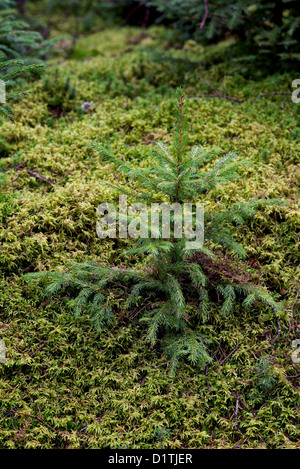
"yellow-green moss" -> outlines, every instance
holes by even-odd
[[[291,91],[292,77],[276,75],[252,82],[220,59],[227,49],[222,45],[204,49],[188,44],[181,50],[165,50],[167,34],[159,27],[147,30],[141,44],[131,43],[139,35],[136,29],[126,28],[101,32],[78,41],[72,58],[57,67],[62,82],[69,76],[76,93],[59,117],[50,111],[51,93],[55,94],[56,63],[48,67],[45,76],[31,85],[31,95],[13,106],[16,124],[5,122],[1,127],[5,149],[0,165],[5,174],[5,183],[1,186],[0,213],[3,220],[0,231],[0,318],[1,322],[0,337],[7,345],[7,362],[0,365],[1,420],[0,441],[3,448],[108,448],[230,448],[238,443],[245,448],[298,448],[299,430],[296,425],[299,396],[296,379],[286,377],[299,374],[291,358],[291,342],[299,333],[291,327],[291,311],[299,284],[299,140],[297,136],[299,121],[299,106],[283,95],[259,96],[267,93]],[[272,347],[269,342],[278,332],[277,318],[264,308],[251,311],[237,311],[225,319],[218,318],[217,310],[204,329],[211,335],[213,352],[221,345],[214,364],[204,375],[186,364],[172,381],[158,349],[152,350],[145,343],[141,326],[134,322],[127,324],[122,297],[113,299],[125,316],[109,331],[98,338],[87,317],[75,320],[65,303],[57,299],[46,302],[39,287],[24,285],[20,275],[25,270],[63,269],[70,261],[93,260],[108,263],[132,263],[138,260],[120,256],[126,243],[114,240],[104,241],[97,238],[95,211],[99,202],[116,200],[115,193],[102,184],[121,176],[88,146],[92,140],[110,145],[114,151],[144,166],[149,163],[151,144],[157,140],[169,140],[175,103],[173,88],[181,84],[188,95],[211,94],[212,90],[199,77],[229,95],[246,101],[242,103],[216,98],[190,98],[188,107],[190,144],[200,143],[205,147],[217,146],[225,150],[236,150],[251,161],[251,168],[243,170],[241,179],[213,191],[205,201],[207,207],[229,207],[231,203],[255,197],[281,197],[289,203],[282,209],[267,209],[257,214],[248,226],[238,229],[237,235],[255,264],[261,278],[283,302],[286,312],[280,317],[281,333]],[[257,386],[256,361],[264,355],[271,355],[276,382],[269,394],[262,393]],[[234,429],[237,390],[241,400],[238,418],[238,430]],[[207,68],[209,53],[220,62]],[[83,101],[95,103],[86,113],[81,108]],[[220,364],[238,344],[235,354]],[[299,311],[297,303],[294,308],[295,322]]]

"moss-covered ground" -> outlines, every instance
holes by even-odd
[[[205,48],[190,41],[181,49],[174,48],[167,31],[156,26],[143,31],[128,27],[105,30],[79,39],[69,59],[50,62],[41,78],[31,83],[29,97],[13,105],[16,124],[6,121],[1,125],[0,152],[1,185],[0,204],[0,338],[6,344],[6,362],[0,364],[0,447],[5,448],[151,448],[299,448],[299,366],[292,361],[292,341],[299,338],[299,299],[295,302],[299,285],[299,127],[300,105],[291,101],[293,75],[249,76],[239,62],[228,61],[229,42]],[[218,147],[224,150],[236,150],[251,162],[250,168],[242,169],[242,178],[211,192],[205,201],[207,207],[229,207],[233,203],[255,197],[280,197],[288,203],[282,208],[269,208],[259,213],[245,226],[236,229],[236,235],[249,255],[244,269],[252,269],[273,295],[282,302],[283,311],[277,318],[273,311],[257,306],[248,311],[237,308],[228,318],[219,318],[217,306],[204,328],[211,341],[210,351],[215,361],[202,372],[184,363],[173,378],[169,375],[166,360],[159,347],[153,349],[145,340],[144,330],[131,312],[127,312],[99,337],[86,316],[75,319],[64,298],[45,299],[40,285],[23,281],[23,272],[65,268],[69,262],[91,260],[112,264],[137,265],[144,260],[121,256],[126,243],[121,240],[100,240],[96,234],[96,206],[103,201],[116,201],[116,194],[102,184],[109,180],[127,184],[89,145],[91,141],[101,142],[139,165],[148,165],[151,147],[156,140],[170,141],[176,86],[182,86],[187,95],[216,94],[215,90],[235,99],[201,97],[188,98],[190,144],[200,143],[206,148]],[[122,310],[124,298],[121,294],[111,300]],[[81,109],[84,102],[93,103],[87,110]]]

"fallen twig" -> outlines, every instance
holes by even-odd
[[[211,358],[212,358],[213,361],[216,356],[218,352],[221,347],[221,341],[220,341],[216,350],[214,354]],[[207,375],[209,366],[209,364],[206,365],[205,375]]]
[[[30,414],[25,413],[18,411],[14,411],[14,413],[26,416],[32,418],[36,419],[47,426],[54,432],[62,438],[68,441],[68,438],[63,435],[46,422],[45,421],[45,420],[40,417]]]
[[[239,448],[240,448],[240,441],[233,447],[232,448],[232,449]]]
[[[239,402],[250,412],[252,412],[250,413],[254,416],[252,417],[256,417],[256,413],[254,412],[250,409],[249,408],[246,404],[245,401],[244,403],[240,397]]]
[[[280,95],[290,96],[291,95],[290,93],[282,92],[272,92],[270,93],[263,93],[257,96],[257,98],[263,97],[265,96]]]
[[[235,414],[235,423],[234,430],[237,430],[238,428],[238,417],[239,401],[239,392],[237,391],[236,407]]]
[[[286,378],[296,378],[300,376],[300,373],[296,374],[298,375],[294,375],[290,376],[286,375]]]
[[[220,341],[216,350],[213,356],[212,357],[212,361],[215,358],[218,352],[221,347],[220,348],[221,342],[222,341]],[[211,390],[208,379],[206,379],[206,383],[210,392],[211,392]],[[206,367],[205,372],[206,377],[208,373],[209,363]]]
[[[52,186],[55,184],[57,184],[68,176],[75,168],[71,168],[66,174],[56,181],[50,180],[46,178],[37,170],[26,169],[26,171],[29,175],[41,180],[47,183]],[[25,170],[25,164],[26,166],[28,160],[26,160],[23,164],[16,167],[15,170],[20,171],[18,172]],[[10,181],[10,183],[11,183],[18,179],[20,175],[19,173],[15,178]]]
[[[206,81],[200,78],[199,77],[200,81],[201,81],[216,92],[216,94],[209,94],[189,95],[186,97],[191,98],[221,98],[226,99],[233,102],[242,103],[252,98],[252,97],[241,99],[229,96],[225,94],[220,93],[213,85]],[[268,96],[280,95],[285,96],[290,96],[290,93],[286,92],[272,92],[270,93],[262,93],[255,97],[253,98],[258,99]]]
[[[60,182],[60,181],[67,177],[70,173],[74,171],[75,168],[73,168],[66,173],[66,174],[56,181],[53,183],[56,184]]]
[[[53,182],[50,181],[42,176],[38,171],[34,170],[26,170],[28,174],[33,176],[44,181],[45,182],[51,185],[53,185]]]
[[[232,101],[240,103],[244,102],[246,100],[241,100],[237,98],[226,96],[228,95],[223,95],[219,93],[217,94],[208,94],[192,95],[186,96],[189,98],[200,98],[204,97],[215,98],[223,98]]]
[[[20,174],[18,174],[15,178],[10,181],[10,183],[14,182],[15,181],[19,178]]]
[[[144,1],[141,1],[131,9],[125,18],[122,24],[122,25],[127,24],[133,14],[139,9],[146,4],[147,0],[142,0]]]
[[[169,365],[170,361],[166,361],[168,362],[165,362],[154,367],[155,368],[160,367],[164,365]]]
[[[41,420],[42,418],[40,407],[38,403],[37,404],[38,410],[39,412],[39,416]]]
[[[207,0],[204,0],[204,4],[205,12],[204,17],[199,26],[199,27],[200,32],[203,28],[205,24],[208,14],[208,9]]]
[[[230,351],[230,354],[225,357],[219,364],[222,365],[234,352],[238,349],[239,345],[239,343],[231,353]]]
[[[42,343],[36,350],[36,351],[29,355],[31,356],[29,357],[33,357],[40,349],[44,347],[47,342],[46,341]]]
[[[25,396],[26,395],[27,395],[29,391],[28,391],[24,393],[23,394],[20,399],[16,402],[15,406],[3,415],[3,416],[0,420],[1,421],[5,418],[9,416],[14,413],[15,413],[16,409],[17,409],[17,405]]]
[[[296,297],[291,309],[291,315],[292,317],[289,329],[291,328],[293,329],[295,328],[294,317],[294,308],[297,302],[300,291],[300,287],[297,293]]]
[[[148,307],[148,304],[144,305],[141,309],[136,308],[133,312],[134,313],[129,314],[129,316],[128,316],[130,320],[133,320],[141,311],[147,307]],[[148,298],[146,298],[145,302],[150,298],[149,296]]]
[[[279,336],[281,332],[281,327],[279,319],[277,319],[278,327],[278,332],[276,336],[270,343],[271,344],[272,344],[276,341]]]
[[[208,379],[206,379],[206,383],[210,392],[211,392],[211,389],[209,384]]]
[[[31,267],[35,265],[35,263],[33,263],[31,264],[22,271],[20,275],[21,275],[31,268]]]
[[[77,43],[78,40],[80,36],[78,32],[77,32],[73,35],[72,42],[69,49],[63,59],[61,63],[68,60],[73,52]]]
[[[193,95],[186,96],[189,98],[210,97],[212,97],[223,98],[232,101],[241,103],[241,102],[245,101],[237,98],[231,97],[230,97],[225,94],[220,93],[213,85],[200,77],[199,76],[199,80],[206,84],[209,88],[213,89],[216,93],[217,94],[211,94]]]

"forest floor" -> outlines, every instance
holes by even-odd
[[[230,41],[205,48],[189,40],[181,49],[173,47],[167,31],[157,26],[144,30],[127,26],[121,29],[110,29],[80,38],[69,58],[51,60],[41,77],[30,84],[30,95],[12,106],[17,123],[6,121],[1,125],[0,148],[0,338],[6,346],[5,362],[0,365],[0,448],[149,448],[299,448],[299,365],[292,360],[292,342],[299,337],[299,208],[299,105],[291,101],[293,75],[276,73],[249,79],[241,63],[227,60]],[[111,328],[98,336],[86,315],[76,319],[62,297],[45,298],[40,284],[24,282],[22,273],[54,269],[62,270],[71,262],[94,261],[117,265],[139,265],[140,259],[122,256],[128,240],[100,240],[96,234],[96,208],[101,202],[116,202],[116,194],[103,183],[118,180],[121,185],[127,182],[89,146],[92,140],[110,146],[114,152],[141,165],[148,165],[155,141],[169,142],[176,102],[175,90],[179,85],[188,97],[189,145],[200,144],[205,148],[217,147],[225,151],[235,150],[250,162],[239,180],[213,190],[204,201],[206,207],[228,208],[233,203],[256,197],[284,199],[287,203],[283,208],[269,208],[259,212],[246,226],[236,227],[236,235],[248,254],[243,268],[255,271],[260,280],[284,307],[279,316],[264,306],[257,306],[248,311],[237,310],[224,319],[214,312],[204,327],[211,340],[210,351],[215,360],[202,372],[183,362],[174,378],[169,375],[167,361],[159,347],[152,348],[146,341],[143,326],[127,312]],[[120,309],[124,308],[124,297],[111,299]]]

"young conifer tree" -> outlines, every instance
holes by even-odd
[[[147,256],[147,269],[116,267],[104,267],[96,263],[83,263],[74,265],[64,272],[43,272],[27,274],[25,279],[42,279],[46,284],[46,293],[51,296],[66,288],[74,295],[71,304],[76,316],[88,311],[99,333],[106,326],[111,325],[114,317],[113,309],[107,299],[107,288],[114,290],[115,286],[130,285],[130,292],[126,299],[126,305],[129,310],[136,304],[141,311],[140,322],[146,324],[147,338],[153,345],[159,340],[168,354],[172,373],[176,368],[181,357],[193,364],[202,367],[211,361],[207,340],[199,332],[199,326],[209,319],[214,293],[222,300],[218,311],[223,315],[230,314],[235,301],[242,301],[243,306],[248,307],[258,300],[278,311],[279,306],[265,289],[252,283],[236,282],[218,270],[217,281],[212,282],[208,277],[208,264],[217,269],[219,261],[213,251],[202,245],[196,251],[187,249],[188,233],[183,232],[181,237],[176,236],[176,210],[170,210],[170,237],[164,240],[160,229],[154,234],[149,225],[145,225],[150,235],[137,238],[133,247],[126,252],[130,254]],[[199,146],[187,150],[188,138],[186,111],[186,101],[182,89],[177,89],[177,108],[172,145],[169,147],[162,143],[158,143],[153,153],[152,163],[148,167],[139,168],[117,156],[104,146],[97,144],[92,145],[107,160],[132,180],[137,189],[128,191],[119,186],[117,191],[147,205],[167,201],[169,207],[204,199],[207,192],[220,183],[224,183],[238,177],[238,169],[242,163],[234,151],[222,156],[209,170],[205,170],[205,163],[216,158],[217,150],[205,151]],[[238,256],[245,257],[245,250],[234,238],[230,229],[232,223],[243,223],[263,204],[281,204],[276,200],[253,199],[247,202],[235,204],[231,209],[220,212],[204,212],[204,242],[212,242],[226,249],[236,252]],[[197,221],[195,209],[193,211],[194,227]],[[146,220],[150,218],[152,212],[149,206]]]

